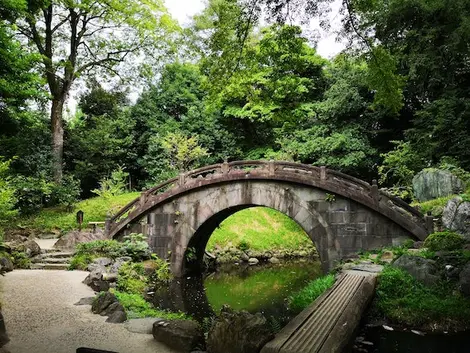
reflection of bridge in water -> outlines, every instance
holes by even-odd
[[[192,270],[200,271],[205,247],[213,231],[225,218],[242,209],[255,206],[264,206],[278,210],[296,221],[305,231],[315,244],[324,268],[330,269],[335,261],[358,251],[399,244],[407,238],[425,239],[432,228],[432,217],[424,217],[416,210],[401,200],[379,190],[375,181],[371,185],[353,177],[325,168],[286,162],[240,161],[209,166],[180,175],[145,192],[138,198],[121,209],[106,225],[108,236],[119,239],[123,234],[133,231],[141,232],[148,235],[151,250],[161,257],[171,256],[171,270],[177,278]],[[192,256],[187,257],[189,248]]]

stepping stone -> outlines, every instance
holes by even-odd
[[[163,319],[152,317],[150,318],[145,318],[131,319],[124,323],[125,328],[129,331],[135,333],[148,334],[152,334],[153,324],[157,321],[159,321]]]

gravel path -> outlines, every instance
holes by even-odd
[[[80,298],[93,296],[94,292],[88,287],[80,282],[86,277],[87,272],[74,271],[15,270],[0,278],[0,291],[2,306],[2,311],[5,321],[8,334],[11,340],[5,347],[12,353],[74,353],[78,347],[84,347],[107,350],[123,353],[173,353],[171,350],[153,340],[152,335],[133,333],[126,330],[122,324],[115,324],[105,323],[106,317],[92,314],[89,305],[79,306],[74,305]]]

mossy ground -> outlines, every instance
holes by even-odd
[[[375,315],[383,316],[393,323],[404,326],[428,330],[447,331],[458,331],[470,328],[470,299],[459,294],[454,283],[443,281],[432,287],[426,287],[403,270],[387,265],[379,278],[376,294],[372,309]]]
[[[183,313],[179,312],[172,312],[156,309],[139,294],[135,294],[118,291],[113,291],[120,303],[126,311],[128,319],[137,318],[152,317],[156,317],[164,319],[192,319]]]

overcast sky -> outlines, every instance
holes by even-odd
[[[165,0],[166,5],[172,16],[178,20],[182,24],[188,23],[193,15],[201,11],[204,7],[204,0]],[[335,35],[326,33],[319,31],[323,35],[317,44],[317,52],[324,57],[330,58],[340,52],[345,46],[335,41]],[[337,13],[341,2],[338,0],[333,5],[332,17],[333,23],[338,22]],[[321,29],[318,25],[313,24],[311,28],[319,30]]]

